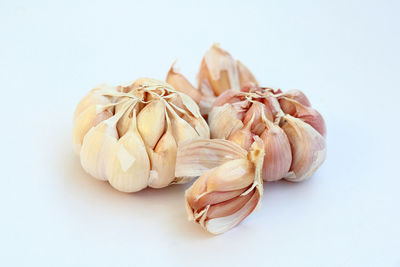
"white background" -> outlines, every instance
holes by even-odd
[[[260,1],[185,1],[143,2],[113,0],[109,3],[76,1],[0,1],[1,165],[0,208],[0,266],[143,266],[147,265],[190,266],[400,266],[400,218],[399,131],[400,25],[398,1]],[[234,229],[220,236],[211,236],[187,220],[183,202],[183,192],[187,186],[173,186],[160,190],[147,190],[134,194],[121,193],[84,173],[71,145],[72,116],[75,106],[83,95],[96,84],[104,82],[117,84],[145,76],[163,79],[171,63],[177,58],[181,71],[194,81],[202,56],[213,42],[217,42],[249,67],[263,85],[280,87],[286,89],[301,88],[326,119],[328,131],[328,158],[311,180],[297,184],[279,182],[266,184],[262,207]]]

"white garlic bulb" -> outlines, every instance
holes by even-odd
[[[172,183],[181,183],[189,181],[186,177],[175,177],[175,164],[178,145],[182,142],[198,138],[209,138],[210,135],[208,125],[200,114],[197,104],[189,97],[183,93],[177,91],[169,84],[154,79],[142,78],[125,86],[114,87],[103,85],[90,91],[80,102],[75,111],[72,137],[74,149],[80,156],[82,167],[95,178],[108,181],[117,190],[125,192],[136,192],[147,187],[160,188],[167,186]]]

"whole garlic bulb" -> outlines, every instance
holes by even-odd
[[[207,231],[213,234],[220,234],[236,226],[250,214],[260,205],[263,192],[261,173],[263,164],[264,154],[264,147],[260,138],[256,137],[254,142],[248,152],[233,142],[221,139],[207,140],[198,139],[183,143],[180,147],[177,158],[176,173],[181,176],[200,176],[186,192],[185,197],[186,206],[189,219],[199,224]]]
[[[220,138],[230,140],[238,144],[247,151],[252,144],[254,136],[259,136],[264,143],[265,153],[263,169],[263,180],[268,181],[275,181],[283,178],[289,181],[298,182],[309,178],[319,167],[324,162],[326,155],[326,147],[325,136],[326,132],[325,123],[321,115],[316,110],[312,108],[308,99],[301,91],[294,90],[283,93],[279,90],[275,90],[271,88],[262,88],[249,83],[239,91],[228,90],[223,93],[216,99],[209,114],[208,119],[211,134],[211,138]]]
[[[205,54],[201,62],[200,68],[197,76],[198,82],[198,87],[196,88],[180,73],[175,69],[173,64],[168,73],[166,79],[167,82],[174,86],[177,90],[185,93],[190,96],[199,104],[201,112],[204,116],[207,116],[216,97],[227,90],[232,90],[239,91],[242,87],[250,82],[257,85],[256,79],[246,66],[238,60],[236,62],[233,57],[226,51],[220,48],[218,44],[213,44],[209,50]]]
[[[207,124],[200,114],[197,104],[189,97],[183,93],[177,91],[169,84],[154,79],[142,78],[128,85],[115,87],[102,85],[90,91],[80,102],[75,111],[72,137],[74,149],[80,156],[82,167],[90,174],[99,180],[107,180],[116,189],[125,192],[136,192],[147,187],[160,188],[167,186],[172,183],[182,183],[187,182],[188,178],[175,176],[175,167],[177,148],[180,143],[189,140],[199,138],[209,138],[209,129]]]

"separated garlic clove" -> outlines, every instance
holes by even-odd
[[[210,87],[214,92],[216,96],[229,89],[236,90],[240,89],[239,75],[236,63],[232,57],[229,53],[221,49],[218,44],[214,44],[205,54],[201,64],[198,76],[199,84],[199,88],[204,87]]]
[[[203,227],[209,232],[213,234],[220,234],[225,232],[231,229],[236,226],[240,223],[255,210],[256,210],[261,200],[261,197],[259,191],[255,191],[247,194],[252,194],[250,199],[246,200],[245,204],[241,201],[238,203],[241,207],[236,210],[233,214],[227,216],[221,217],[217,217],[211,218],[207,221],[203,220]],[[206,220],[207,216],[207,211],[204,216]],[[246,197],[246,195],[242,195],[244,196],[239,197]],[[228,203],[224,205],[228,205]],[[209,206],[212,207],[214,206]]]
[[[220,191],[228,191],[237,190],[242,188],[247,187],[253,182],[254,178],[254,167],[251,162],[246,159],[239,159],[235,160],[232,160],[225,163],[218,167],[211,173],[209,178],[207,182],[207,192]]]
[[[74,151],[79,154],[81,149],[82,143],[85,136],[89,130],[97,125],[101,122],[113,116],[113,113],[107,109],[108,108],[103,106],[97,105],[92,105],[84,110],[78,117],[74,119],[72,134],[72,139]]]
[[[311,107],[307,107],[292,99],[284,97],[280,97],[279,100],[280,105],[283,112],[290,115],[300,119],[307,123],[316,129],[321,135],[325,137],[326,133],[326,128],[324,120],[320,113]]]
[[[247,191],[250,187],[249,185],[249,187],[236,190],[222,192],[218,191],[212,192],[205,194],[204,195],[205,190],[204,188],[201,192],[198,188],[192,188],[191,193],[192,191],[191,197],[192,195],[192,197],[188,199],[188,201],[193,209],[198,210],[202,209],[207,207],[207,205],[212,205],[224,202],[235,198],[241,195]],[[193,192],[197,189],[197,193]],[[206,177],[202,175],[202,178]]]
[[[176,90],[184,93],[192,98],[196,103],[200,103],[202,96],[200,92],[200,91],[193,87],[193,86],[183,75],[176,71],[173,64],[170,69],[168,73],[166,78],[166,82],[173,86]]]
[[[175,177],[183,177],[187,176],[196,177],[201,175],[208,170],[219,166],[228,161],[236,159],[241,159],[246,157],[247,151],[242,148],[237,144],[233,142],[221,139],[196,139],[179,144],[176,162]]]
[[[250,200],[256,192],[254,191],[253,191],[245,195],[241,195],[239,196],[217,204],[211,205],[207,211],[207,217],[210,219],[215,219],[220,217],[224,217],[232,215],[237,212],[242,208],[244,207],[246,203],[250,201]],[[255,207],[256,203],[254,203]]]
[[[243,63],[238,60],[236,61],[239,75],[240,84],[240,88],[242,88],[246,85],[250,83],[251,83],[256,86],[258,86],[258,83],[254,76],[250,71]]]
[[[264,150],[262,142],[258,137],[255,137],[255,141],[247,155],[239,159],[228,160],[221,165],[210,169],[202,174],[185,193],[186,206],[189,217],[189,219],[199,223],[205,230],[213,234],[220,234],[230,229],[238,224],[252,212],[260,204],[262,193],[262,186],[261,171],[264,155]],[[228,150],[238,145],[228,141],[222,142],[224,140],[208,140],[210,144],[218,143],[215,149],[209,148],[206,155],[200,157],[200,161],[205,156],[212,157],[220,154],[221,147],[225,144],[229,147]],[[190,142],[197,143],[202,142],[197,140]],[[242,149],[238,148],[239,152]]]
[[[151,165],[150,178],[148,184],[151,187],[156,188],[160,188],[164,187],[168,185],[174,180],[175,176],[175,169],[177,149],[177,144],[172,133],[171,123],[167,115],[166,118],[166,124],[167,130],[161,138],[154,149],[154,151],[148,148],[148,154],[150,159]]]
[[[311,126],[301,120],[290,115],[287,115],[282,118],[280,125],[288,137],[292,151],[292,162],[290,170],[285,179],[289,181],[296,182],[302,181],[309,178],[320,166],[324,161],[326,157],[326,145],[324,137]]]
[[[123,137],[120,138],[113,151],[112,156],[108,158],[110,164],[110,174],[108,178],[111,185],[118,190],[124,192],[137,192],[147,187],[150,174],[150,163],[144,143],[137,129],[136,120],[136,113],[134,110],[130,127]]]
[[[284,177],[288,172],[291,166],[292,160],[292,154],[290,144],[288,139],[285,133],[279,126],[274,124],[270,122],[267,122],[266,128],[260,136],[264,143],[265,153],[263,169],[263,174],[262,176],[264,181],[275,181],[280,179]]]
[[[228,104],[222,106],[214,107],[209,114],[208,121],[210,129],[210,134],[211,138],[216,139],[226,139],[234,132],[240,129],[244,126],[242,122],[238,117],[237,112],[233,106]]]
[[[139,113],[137,117],[137,127],[139,132],[142,137],[145,144],[151,148],[155,148],[154,147],[164,132],[165,126],[165,118],[166,106],[164,100],[154,100],[147,104]]]

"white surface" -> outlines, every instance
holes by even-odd
[[[0,5],[0,77],[2,105],[0,214],[0,266],[136,266],[153,265],[178,266],[214,266],[218,264],[230,266],[292,266],[400,266],[400,231],[399,121],[398,117],[400,24],[398,1],[275,1],[271,3],[244,1],[200,1],[196,3],[170,1],[142,3],[116,1],[92,3],[77,1],[3,1]],[[145,190],[136,194],[118,193],[107,184],[94,179],[85,174],[72,150],[70,134],[73,110],[81,97],[94,85],[104,82],[115,84],[146,76],[163,79],[172,61],[177,58],[181,70],[193,81],[203,54],[215,40],[247,65],[263,85],[302,89],[326,119],[328,130],[328,159],[311,180],[298,184],[281,182],[266,184],[262,207],[238,227],[225,234],[213,237],[203,232],[198,226],[187,221],[183,201],[184,186],[174,186],[161,190]]]

